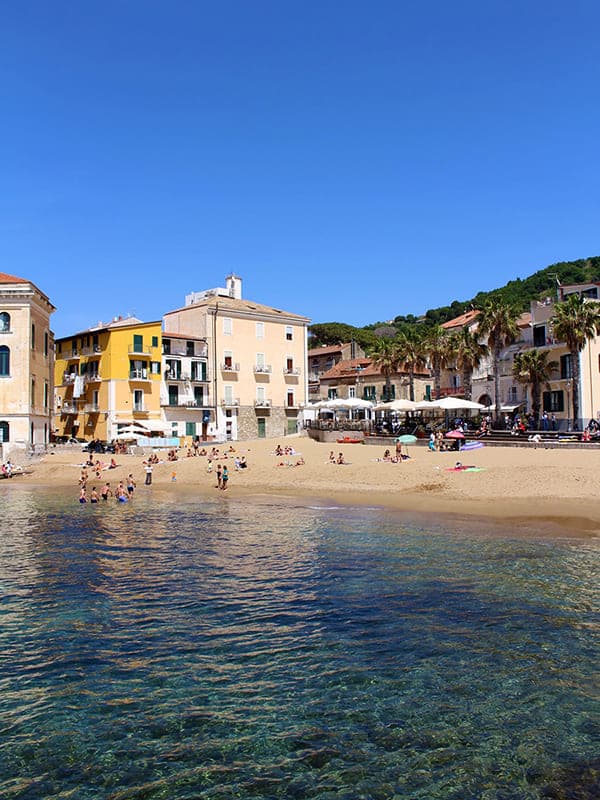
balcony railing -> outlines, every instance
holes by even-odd
[[[94,413],[99,413],[100,409],[99,405],[97,404],[92,403],[90,404],[86,404],[84,407],[84,412],[91,414]]]
[[[256,399],[254,404],[256,406],[254,407],[269,408],[272,406],[272,400],[270,399]]]
[[[207,398],[201,403],[194,400],[184,399],[179,399],[175,401],[171,399],[166,398],[166,399],[161,400],[161,406],[173,408],[174,407],[196,409],[205,408],[208,404]]]
[[[189,374],[179,373],[181,372],[175,372],[171,370],[165,370],[165,380],[174,381],[189,381],[190,377]]]
[[[155,349],[158,349],[148,345],[142,344],[140,348],[134,344],[130,344],[128,347],[128,353],[131,354],[151,356]]]
[[[133,413],[136,414],[144,414],[149,413],[149,409],[143,404],[135,404],[133,408]]]
[[[195,358],[206,358],[208,355],[208,346],[204,343],[195,343],[194,352],[189,352],[186,346],[182,345],[176,345],[172,340],[169,348],[165,348],[163,343],[163,355],[168,356],[181,356]]]
[[[62,385],[70,385],[75,382],[75,378],[78,376],[74,373],[64,373],[63,376]]]
[[[296,376],[300,375],[300,369],[298,368],[284,368],[283,372],[285,376],[286,375]]]
[[[269,374],[273,371],[271,365],[261,365],[257,364],[255,365],[254,366],[254,372],[258,374]]]
[[[227,407],[235,407],[240,405],[240,402],[239,398],[226,398],[221,400],[221,405]]]
[[[84,379],[85,383],[92,383],[101,382],[102,378],[100,374],[98,373],[88,373],[90,374],[85,374]]]
[[[200,373],[196,373],[192,372],[191,377],[191,382],[204,383],[210,382],[208,372],[204,373],[205,374]]]
[[[100,345],[91,345],[93,346],[88,346],[80,349],[81,355],[86,356],[98,354],[102,353],[102,349]]]
[[[63,403],[62,407],[60,409],[61,414],[77,414],[79,410],[76,404]]]
[[[76,348],[72,348],[65,356],[67,360],[79,359],[81,356],[81,352]]]
[[[221,370],[227,372],[234,372],[236,373],[240,371],[240,364],[237,362],[223,362],[221,365]]]
[[[149,380],[148,369],[133,369],[135,370],[130,370],[129,375],[129,380]]]

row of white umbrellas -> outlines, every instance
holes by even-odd
[[[358,398],[337,398],[329,400],[325,400],[312,404],[311,408],[335,410],[343,408],[356,409],[372,409],[376,411],[405,411],[435,409],[450,410],[481,410],[485,408],[482,404],[459,398],[448,397],[435,401],[412,401],[405,399],[400,399],[376,405],[369,401]]]

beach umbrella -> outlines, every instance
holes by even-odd
[[[477,441],[471,441],[463,443],[460,448],[461,451],[469,451],[477,449],[484,447],[484,443]]]
[[[417,437],[411,434],[404,434],[399,436],[394,440],[398,443],[407,445],[409,444],[413,444],[417,442]],[[408,446],[407,449],[407,455],[408,453]]]
[[[454,439],[463,439],[465,438],[465,434],[461,431],[457,430],[452,430],[445,434],[445,438]]]
[[[432,407],[448,410],[480,410],[484,408],[482,404],[464,399],[453,397],[448,397],[431,402]]]

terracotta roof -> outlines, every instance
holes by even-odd
[[[28,280],[1,272],[0,273],[0,283],[31,283]]]
[[[368,358],[359,358],[344,360],[339,362],[321,376],[321,380],[325,380],[339,378],[353,378],[358,376],[363,377],[381,378],[382,374],[380,369],[374,365],[372,359]],[[416,372],[415,375],[429,375],[429,372]],[[403,373],[407,370],[401,370]]]
[[[469,310],[463,314],[442,324],[441,327],[447,330],[454,328],[461,328],[474,322],[480,312],[477,310]]]
[[[225,311],[230,310],[250,314],[261,314],[276,317],[297,319],[300,322],[310,322],[309,318],[293,313],[243,299],[239,299],[223,296],[211,296],[191,305],[180,308],[166,313],[165,316],[183,311],[189,309],[203,307],[212,309],[217,307],[221,311]]]
[[[341,352],[342,348],[350,345],[346,344],[340,344],[338,345],[326,346],[308,349],[308,357],[317,357],[323,355],[327,355],[339,352]]]

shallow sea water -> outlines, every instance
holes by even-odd
[[[177,504],[167,492],[140,487],[133,503],[80,507],[72,496],[10,486],[0,497],[0,798],[31,800],[185,800],[192,798],[439,799],[525,800],[600,797],[598,670],[598,540],[488,535],[485,530],[366,508],[293,507],[220,497],[208,502],[187,497]]]

